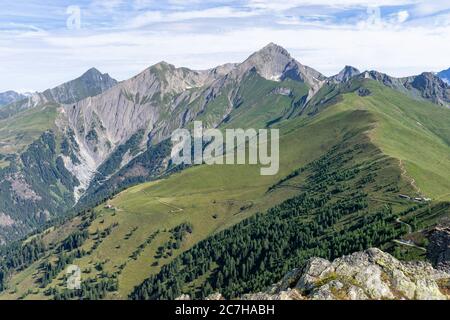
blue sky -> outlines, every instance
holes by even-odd
[[[11,89],[21,91],[44,90],[76,77],[93,66],[120,80],[126,79],[161,60],[195,69],[204,69],[228,62],[238,62],[271,41],[282,45],[299,61],[329,75],[336,73],[345,65],[352,65],[361,69],[375,69],[396,76],[405,76],[427,71],[439,71],[450,67],[450,0],[262,0],[211,1],[191,0],[85,0],[73,1],[3,0],[0,20],[0,92]]]

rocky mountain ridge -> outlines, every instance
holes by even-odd
[[[85,98],[97,95],[116,85],[118,82],[106,73],[103,74],[95,68],[91,68],[79,77],[75,79],[62,84],[51,89],[48,89],[43,92],[36,92],[25,95],[21,95],[16,99],[8,104],[5,104],[3,108],[0,112],[0,119],[3,119],[35,107],[51,103],[61,104],[77,102]]]
[[[427,249],[427,257],[433,264],[437,269],[445,271],[450,273],[450,223],[446,223],[448,224],[439,225],[435,228],[429,232],[429,240],[430,242]]]
[[[337,74],[329,78],[328,81],[334,83],[338,83],[345,82],[349,80],[355,76],[359,75],[361,73],[358,69],[351,66],[345,66],[343,70],[342,70]]]
[[[95,68],[91,68],[78,78],[51,89],[46,90],[42,94],[48,101],[66,104],[74,103],[87,97],[91,97],[99,94],[109,89],[118,83],[115,79],[111,78],[107,73],[102,74],[100,71]]]
[[[450,107],[450,86],[437,76],[430,72],[425,72],[420,75],[402,78],[398,78],[392,77],[386,74],[375,71],[367,71],[358,76],[362,77],[362,78],[375,80],[391,88],[406,94],[414,98],[421,98],[446,107]]]
[[[236,106],[235,101],[239,100],[238,89],[246,77],[254,71],[266,80],[281,81],[288,78],[308,85],[311,89],[312,94],[319,89],[325,77],[313,69],[302,65],[291,57],[286,50],[274,44],[270,44],[239,64],[228,64],[207,70],[199,71],[176,67],[165,62],[161,62],[145,70],[131,79],[124,81],[107,91],[94,97],[90,97],[73,104],[65,104],[62,115],[58,120],[58,125],[62,131],[72,131],[75,144],[72,148],[77,155],[75,163],[68,157],[64,158],[66,166],[73,174],[83,177],[80,189],[86,190],[100,165],[105,162],[118,146],[122,145],[139,132],[143,132],[139,150],[143,151],[150,140],[154,144],[168,138],[173,130],[184,126],[206,112],[209,105],[226,96],[227,101],[210,121],[209,125],[216,128]],[[121,163],[117,170],[126,165],[134,157],[128,155]],[[82,196],[81,192],[76,195],[77,199]]]
[[[13,91],[8,91],[0,93],[0,107],[6,105],[10,104],[16,101],[26,98],[27,97],[23,94]]]

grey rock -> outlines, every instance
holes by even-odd
[[[342,70],[337,74],[329,78],[328,81],[335,83],[345,82],[349,80],[355,76],[359,75],[361,72],[357,69],[351,66],[345,66],[343,70]]]
[[[329,261],[321,258],[315,258],[308,261],[306,266],[303,270],[302,274],[296,286],[298,288],[302,290],[310,290],[314,288],[319,280],[325,278],[329,275],[334,272],[334,269]]]
[[[438,226],[430,232],[429,240],[429,244],[427,250],[427,257],[433,264],[437,269],[445,271],[450,273],[450,226]]]
[[[267,292],[262,292],[251,294],[246,294],[241,297],[241,300],[301,300],[304,298],[303,297],[297,289],[286,289],[288,290],[281,291],[275,294],[265,293]]]
[[[78,78],[51,89],[46,90],[41,94],[49,101],[65,104],[74,103],[88,97],[91,97],[99,94],[109,89],[117,84],[116,80],[112,78],[107,74],[103,74],[95,68],[91,68],[81,76]]]
[[[206,296],[205,300],[224,300],[224,297],[219,293],[215,293],[211,294],[207,297]]]
[[[265,79],[279,81],[289,78],[307,83],[312,87],[319,85],[325,78],[321,73],[309,67],[303,65],[291,57],[289,53],[283,48],[271,42],[270,44],[253,54],[238,67],[239,73],[243,73],[253,68]]]
[[[450,298],[448,293],[450,288],[450,273],[434,269],[428,262],[402,262],[390,255],[375,248],[362,252],[358,252],[336,259],[332,262],[319,258],[311,258],[302,270],[295,269],[287,274],[281,281],[260,293],[244,295],[243,299],[302,299],[325,300],[368,300],[389,299],[446,300]]]
[[[423,99],[428,100],[436,104],[448,107],[450,107],[450,86],[437,76],[432,73],[426,72],[416,76],[401,78],[397,78],[375,71],[367,71],[361,74],[363,78],[375,80],[391,88],[401,92],[415,99]]]

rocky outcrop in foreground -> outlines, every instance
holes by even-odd
[[[376,248],[372,248],[363,252],[359,252],[339,258],[331,262],[321,258],[311,258],[303,269],[295,269],[285,275],[283,279],[269,288],[264,292],[243,295],[242,300],[369,300],[387,299],[428,300],[446,300],[450,298],[450,273],[435,269],[427,262],[402,262],[390,255]],[[208,297],[209,301],[223,299],[221,295],[216,293]],[[189,299],[186,295],[182,299]]]
[[[429,245],[427,249],[427,254],[428,258],[433,264],[437,269],[450,273],[450,224],[437,227],[431,231],[429,239]]]
[[[312,258],[302,270],[298,269],[291,271],[278,283],[272,286],[267,292],[245,295],[242,299],[312,299],[331,300],[335,299],[354,300],[377,299],[406,299],[429,300],[446,299],[450,298],[450,273],[434,269],[428,262],[401,262],[390,255],[378,249],[373,248],[365,251],[356,253],[336,259],[332,262],[321,258]]]

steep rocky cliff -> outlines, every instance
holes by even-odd
[[[239,64],[226,64],[209,70],[197,71],[184,68],[178,68],[165,62],[161,62],[145,70],[131,79],[122,82],[101,94],[72,104],[65,104],[61,115],[58,119],[58,125],[61,131],[72,137],[71,153],[76,157],[65,155],[64,162],[69,171],[79,178],[80,184],[75,193],[76,200],[83,196],[85,190],[98,186],[98,180],[109,179],[138,155],[146,151],[149,145],[154,145],[168,138],[174,129],[186,126],[195,119],[200,119],[205,122],[205,126],[216,127],[226,120],[230,113],[241,106],[243,102],[243,87],[260,79],[279,81],[290,79],[303,85],[313,94],[321,85],[325,77],[313,69],[301,64],[291,57],[285,49],[274,44],[269,44]],[[100,167],[115,154],[120,160],[107,172],[103,172]],[[129,150],[117,156],[118,147],[128,143],[130,139],[134,140],[133,153]]]
[[[430,232],[429,241],[429,245],[427,249],[427,254],[428,258],[433,264],[437,268],[446,272],[450,272],[450,224],[437,227]]]
[[[428,72],[425,72],[419,75],[402,78],[397,78],[375,71],[367,71],[361,74],[361,77],[375,80],[389,87],[404,93],[411,97],[424,99],[443,106],[450,107],[450,86],[440,78],[432,73]]]
[[[52,89],[47,90],[42,93],[49,101],[67,104],[68,103],[74,103],[87,97],[91,97],[99,94],[116,85],[117,81],[109,76],[107,73],[103,74],[95,68],[91,68],[80,77],[56,87]]]
[[[351,66],[345,66],[343,70],[342,70],[337,74],[329,78],[328,81],[336,83],[343,82],[347,81],[353,77],[359,75],[360,73],[361,72],[357,69]]]

